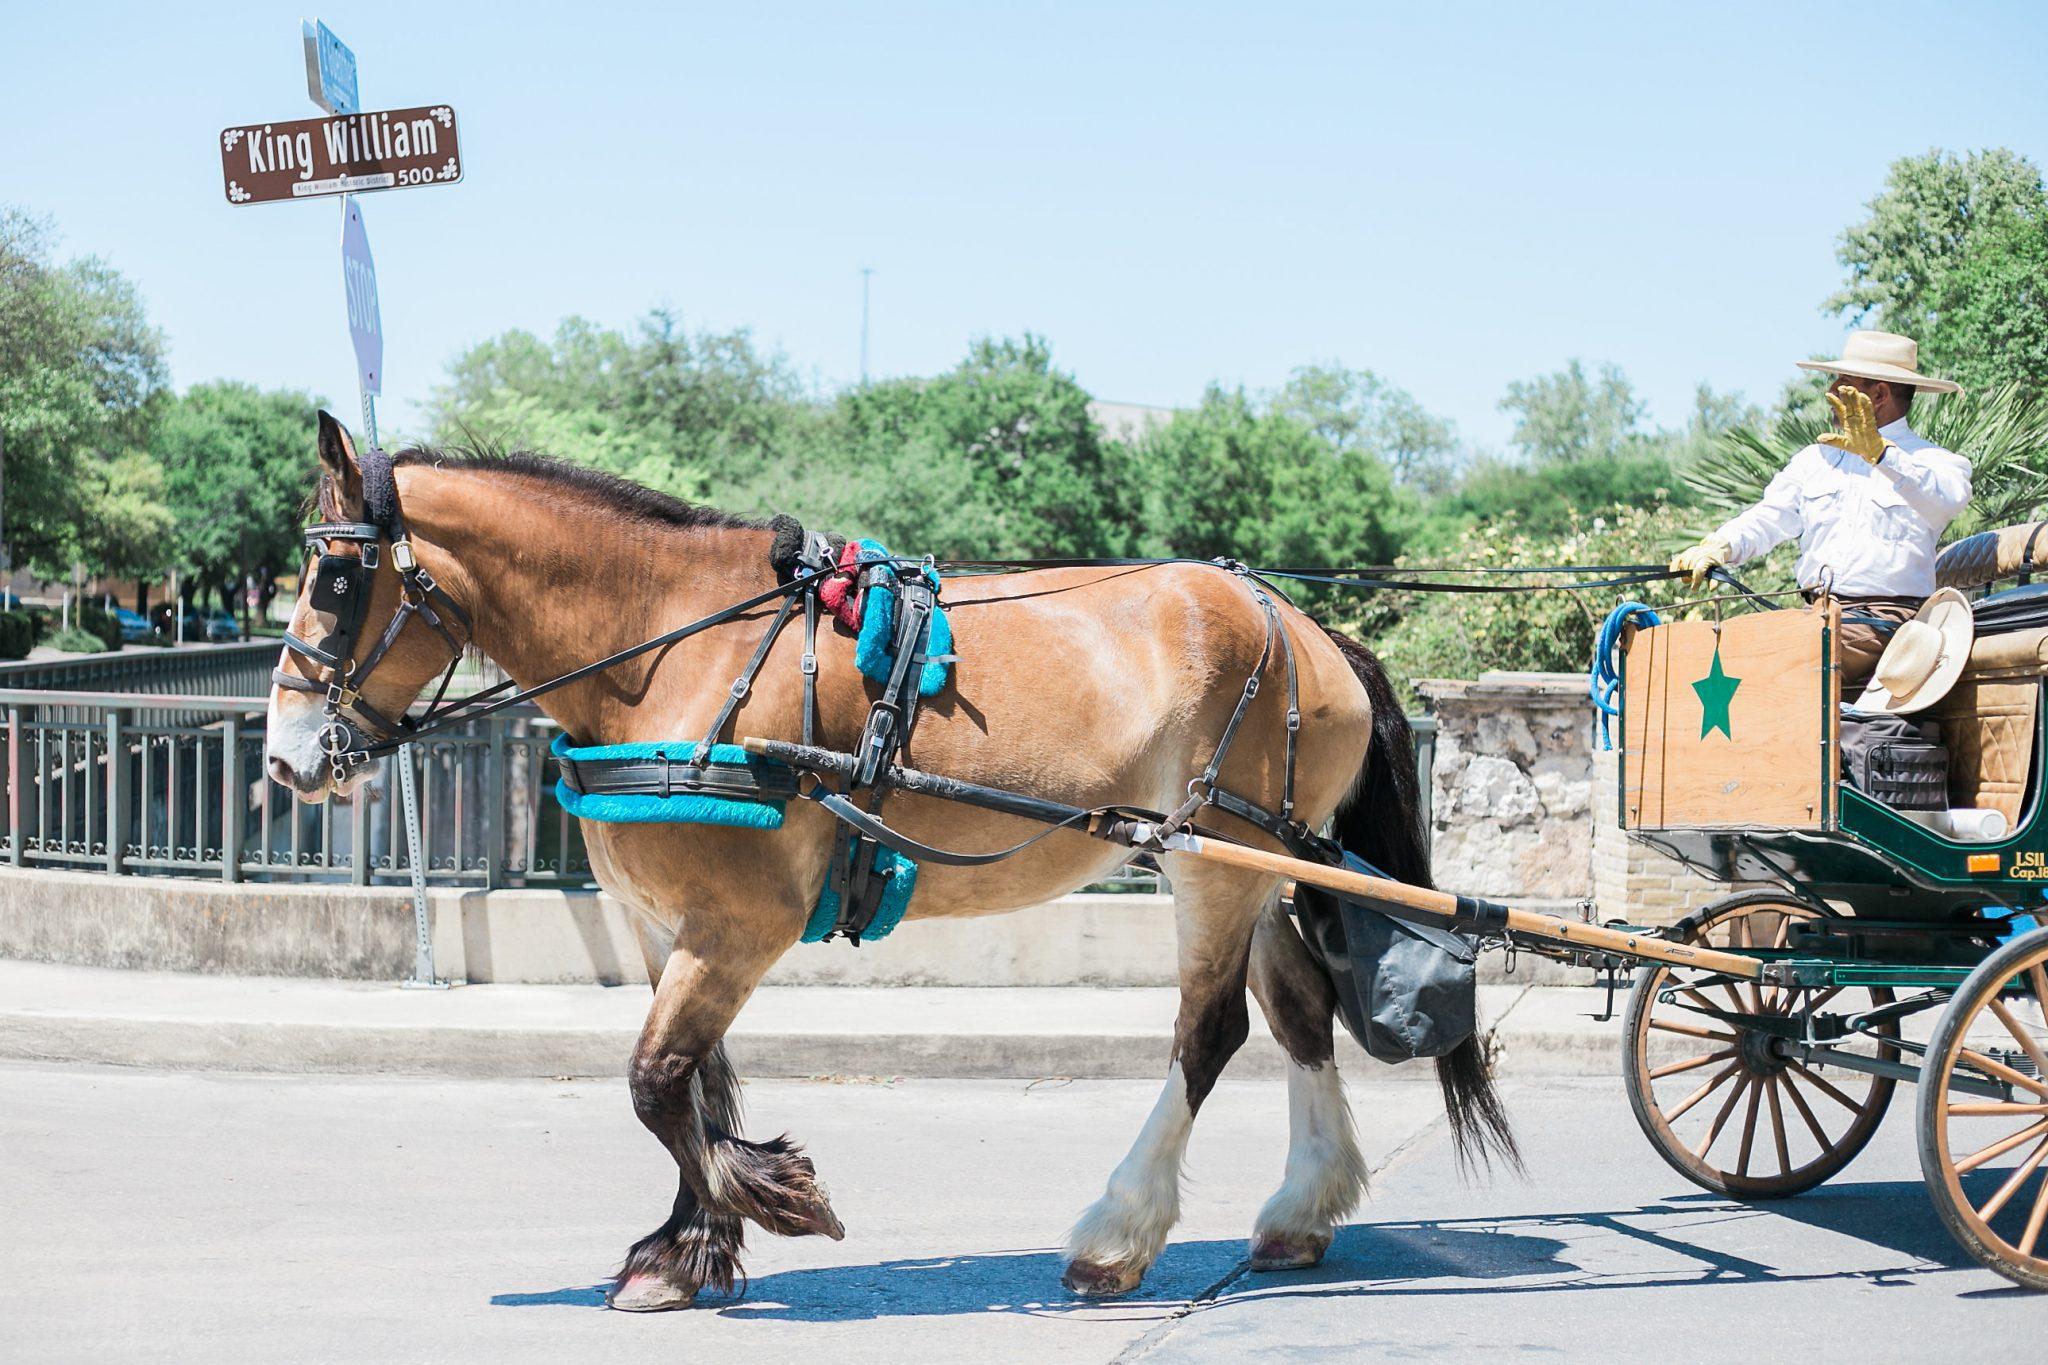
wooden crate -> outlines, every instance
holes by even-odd
[[[1624,828],[1643,829],[1758,826],[1822,830],[1835,827],[1840,685],[1832,650],[1841,610],[1832,603],[1823,611],[1764,611],[1731,616],[1722,622],[1678,621],[1639,631],[1625,644],[1621,812]]]

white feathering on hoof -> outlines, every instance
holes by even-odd
[[[1173,1063],[1161,1094],[1130,1152],[1111,1175],[1105,1193],[1082,1214],[1067,1237],[1067,1261],[1142,1272],[1156,1260],[1179,1214],[1181,1169],[1193,1121],[1185,1079],[1178,1061]]]
[[[1260,1212],[1255,1224],[1254,1242],[1269,1239],[1291,1242],[1330,1238],[1337,1224],[1357,1207],[1367,1189],[1369,1169],[1358,1143],[1352,1115],[1334,1061],[1311,1066],[1291,1066],[1288,1075],[1290,1139],[1283,1183]]]

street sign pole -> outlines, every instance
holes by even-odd
[[[450,182],[459,178],[452,112],[444,108],[403,112],[422,115],[416,122],[399,115],[359,115],[358,67],[353,52],[321,22],[313,20],[302,25],[309,96],[334,118],[324,125],[268,125],[223,133],[223,164],[231,203],[340,192],[344,294],[352,344],[356,355],[365,449],[379,446],[376,408],[383,372],[381,320],[374,265],[357,196],[348,190]],[[414,989],[441,989],[450,984],[435,977],[425,851],[413,745],[404,745],[392,757],[398,768],[415,923],[415,952],[412,976],[401,986]],[[445,134],[447,161],[437,170],[421,170],[420,159],[430,150],[439,156]],[[327,155],[327,177],[311,180],[319,154]],[[238,166],[230,155],[239,141],[246,159]],[[354,850],[360,860],[371,856],[367,846]],[[246,190],[233,175],[249,181]]]

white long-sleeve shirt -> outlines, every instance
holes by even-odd
[[[1796,536],[1801,544],[1796,576],[1801,588],[1817,588],[1828,582],[1838,595],[1925,597],[1933,592],[1937,538],[1972,496],[1972,469],[1967,459],[1919,437],[1902,418],[1879,429],[1889,448],[1875,467],[1856,455],[1817,442],[1799,451],[1769,484],[1761,500],[1724,524],[1716,534],[1730,545],[1729,565],[1739,565]]]

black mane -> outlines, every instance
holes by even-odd
[[[691,503],[633,482],[615,474],[536,453],[479,445],[448,447],[412,446],[393,455],[394,465],[416,465],[510,473],[529,477],[573,492],[620,516],[680,528],[763,529],[764,523],[705,505]]]

